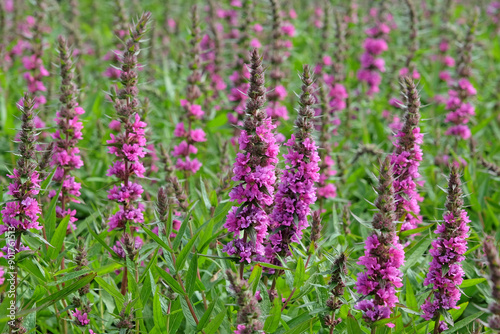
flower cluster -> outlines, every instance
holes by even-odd
[[[445,134],[453,136],[457,138],[466,139],[470,138],[471,134],[468,124],[471,117],[475,115],[475,107],[468,101],[471,97],[476,95],[477,92],[471,83],[469,79],[471,72],[470,67],[471,61],[471,54],[475,28],[477,24],[477,13],[468,32],[456,66],[457,80],[454,84],[450,79],[449,83],[452,84],[452,89],[448,91],[449,96],[446,102],[446,108],[449,112],[446,116],[445,122],[453,124],[449,127]]]
[[[489,326],[493,329],[500,330],[500,259],[498,253],[498,249],[495,245],[495,240],[492,236],[487,236],[484,242],[484,252],[487,258],[487,262],[490,272],[490,278],[492,289],[492,295],[494,302],[490,304],[489,308],[492,314],[488,320]]]
[[[195,147],[195,143],[207,141],[206,134],[201,128],[193,129],[193,122],[202,118],[204,114],[201,106],[195,103],[197,99],[201,96],[199,85],[202,75],[200,68],[201,60],[200,55],[201,51],[200,44],[200,29],[198,25],[198,15],[196,5],[192,10],[192,22],[193,22],[191,43],[192,47],[191,51],[192,61],[190,65],[191,73],[188,78],[188,82],[186,100],[181,100],[181,105],[185,111],[184,118],[186,125],[183,121],[177,124],[174,132],[174,136],[183,140],[177,145],[176,145],[171,153],[173,157],[178,157],[175,165],[177,169],[186,173],[195,173],[201,168],[202,164],[197,158],[192,159],[190,154],[196,154],[199,150]]]
[[[242,261],[251,262],[253,256],[257,255],[264,256],[264,250],[263,242],[268,233],[269,217],[264,209],[274,203],[274,184],[276,180],[275,165],[278,161],[277,157],[279,150],[275,137],[272,131],[276,126],[272,122],[271,118],[266,116],[262,108],[265,102],[264,72],[262,66],[262,61],[256,49],[251,53],[251,72],[250,87],[248,91],[249,98],[246,108],[246,116],[239,140],[239,147],[241,151],[237,155],[233,170],[234,174],[233,180],[240,183],[233,188],[229,195],[231,200],[243,205],[239,207],[233,207],[230,211],[224,226],[234,235],[234,239],[224,246],[223,250],[230,255],[238,255]]]
[[[365,32],[368,36],[363,43],[364,52],[360,58],[361,64],[361,68],[357,74],[358,79],[364,82],[368,85],[367,95],[372,96],[380,91],[379,86],[382,80],[380,72],[385,72],[385,62],[383,58],[379,57],[382,53],[388,50],[388,46],[387,41],[388,35],[391,30],[390,26],[386,23],[375,17],[377,13],[376,9],[371,11],[376,23],[373,27],[366,30]]]
[[[488,6],[486,12],[493,22],[494,23],[498,26],[500,22],[500,1],[492,1]],[[499,28],[497,26],[497,32]]]
[[[318,164],[320,160],[315,143],[312,137],[314,112],[311,106],[314,104],[313,87],[313,82],[309,72],[309,66],[305,65],[302,78],[302,92],[299,103],[300,107],[296,123],[296,132],[285,144],[288,148],[288,153],[284,155],[286,166],[281,177],[274,203],[274,209],[270,216],[271,220],[270,227],[272,231],[266,250],[266,259],[271,262],[279,262],[276,257],[277,254],[283,258],[290,255],[289,247],[292,242],[298,243],[302,237],[302,231],[309,226],[307,218],[310,214],[310,206],[316,202],[316,189],[315,184],[319,179],[319,168]]]
[[[468,224],[470,221],[466,212],[463,208],[463,203],[461,185],[457,167],[452,164],[448,185],[448,191],[446,207],[446,211],[444,215],[444,222],[438,226],[435,232],[438,236],[432,243],[432,247],[430,251],[432,258],[429,271],[424,281],[424,286],[432,286],[433,291],[422,306],[424,313],[423,317],[427,320],[435,319],[440,316],[441,312],[454,308],[458,308],[457,303],[461,297],[461,293],[458,287],[462,282],[464,273],[461,263],[465,258],[464,254],[467,250],[467,240],[469,228]]]
[[[375,214],[372,223],[374,231],[367,239],[365,245],[365,255],[360,257],[357,264],[365,266],[366,270],[357,275],[356,291],[367,297],[356,304],[355,308],[363,312],[363,318],[366,322],[371,323],[390,317],[391,310],[397,302],[396,289],[402,287],[402,273],[399,268],[404,262],[404,251],[395,230],[395,212],[396,206],[394,200],[394,181],[392,167],[389,156],[382,162],[379,178],[379,185],[377,189],[379,196],[374,205],[380,210]]]
[[[77,227],[73,224],[78,220],[75,216],[77,210],[72,210],[67,207],[70,202],[80,202],[76,199],[80,194],[81,184],[75,181],[74,177],[70,175],[71,171],[83,167],[83,162],[79,154],[80,150],[77,146],[78,142],[83,138],[82,133],[83,125],[79,118],[84,112],[83,108],[79,107],[76,101],[77,92],[77,88],[74,82],[74,70],[70,52],[66,41],[64,37],[60,36],[58,40],[58,47],[60,62],[61,77],[62,77],[60,101],[62,102],[61,109],[57,112],[55,121],[58,127],[53,136],[56,144],[51,165],[56,166],[56,170],[52,180],[62,185],[58,200],[60,204],[56,209],[57,217],[62,218],[68,214],[70,217],[70,222],[68,226],[68,230],[73,230]],[[56,195],[56,191],[51,191],[48,197],[52,197]]]
[[[146,155],[146,144],[145,131],[146,123],[142,121],[138,113],[139,106],[137,82],[137,56],[139,52],[139,43],[146,32],[151,13],[145,13],[141,17],[136,26],[131,32],[130,37],[126,44],[126,51],[120,59],[122,64],[120,78],[123,87],[112,97],[119,120],[121,132],[116,135],[111,133],[111,139],[107,141],[110,153],[116,156],[116,160],[108,170],[108,176],[114,175],[120,179],[121,183],[113,187],[108,194],[108,199],[116,201],[120,204],[120,210],[109,218],[109,230],[126,228],[127,222],[136,223],[143,222],[144,205],[136,202],[140,199],[143,191],[142,186],[129,180],[132,176],[139,177],[144,177],[145,168],[140,160]]]
[[[222,75],[222,71],[223,61],[222,57],[223,43],[224,43],[222,34],[223,30],[223,26],[215,21],[215,5],[212,1],[209,5],[210,15],[207,19],[210,27],[210,33],[205,34],[201,40],[200,45],[201,49],[203,50],[201,58],[204,63],[204,72],[207,78],[210,80],[209,85],[212,92],[209,99],[213,99],[218,96],[218,92],[225,90],[227,86]]]
[[[77,325],[81,326],[85,326],[89,324],[90,322],[90,320],[88,318],[88,314],[81,311],[77,309],[74,309],[76,310],[71,312],[71,313],[73,317],[75,317]]]
[[[395,150],[391,157],[391,162],[394,166],[394,171],[395,179],[394,184],[396,204],[396,220],[405,219],[401,228],[402,231],[417,228],[421,221],[419,201],[424,200],[417,192],[416,187],[422,183],[419,179],[421,176],[418,170],[422,156],[422,151],[420,146],[423,142],[423,135],[420,131],[419,125],[420,115],[419,111],[420,105],[420,98],[416,87],[412,79],[408,77],[403,77],[403,84],[405,88],[404,95],[406,99],[406,110],[403,128],[395,135],[396,139],[394,143]]]
[[[27,18],[26,33],[27,42],[25,48],[29,51],[29,55],[24,56],[22,59],[23,66],[28,71],[23,74],[23,78],[26,80],[28,87],[28,91],[33,94],[35,101],[34,108],[37,109],[42,105],[46,104],[47,100],[43,94],[47,91],[47,89],[42,81],[44,77],[49,76],[49,73],[43,64],[42,55],[43,57],[43,43],[42,39],[45,28],[43,26],[43,22],[45,18],[46,8],[44,3],[40,3],[41,8],[37,9],[35,16]],[[38,127],[41,128],[46,127],[41,120],[37,119]]]
[[[12,228],[17,232],[23,232],[33,228],[39,230],[43,227],[39,224],[38,219],[41,209],[36,197],[40,190],[41,179],[37,170],[36,172],[36,144],[37,134],[34,120],[35,116],[34,109],[35,100],[30,95],[26,94],[22,100],[23,104],[18,106],[22,114],[22,126],[19,135],[19,153],[20,157],[17,162],[17,166],[10,175],[6,175],[12,180],[9,185],[7,194],[13,196],[14,200],[6,202],[5,207],[1,212],[2,216],[3,225],[0,225],[0,234],[4,234],[8,230]]]

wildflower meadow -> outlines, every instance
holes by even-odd
[[[258,334],[342,333],[353,334],[500,333],[500,1],[483,0],[102,0],[0,0],[0,333],[60,334],[147,333]]]

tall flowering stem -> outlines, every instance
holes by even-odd
[[[415,66],[414,60],[415,54],[418,49],[418,19],[416,9],[413,0],[407,0],[405,1],[409,11],[410,26],[408,55],[407,53],[405,64],[405,67],[400,70],[399,75],[402,76],[410,76],[416,80],[420,79],[420,75]]]
[[[137,56],[140,51],[140,42],[146,33],[152,14],[146,11],[140,18],[134,28],[130,30],[130,37],[126,43],[124,55],[120,57],[121,67],[120,81],[123,87],[112,97],[119,122],[121,131],[117,135],[111,134],[111,139],[106,141],[109,146],[109,153],[115,156],[115,161],[108,171],[109,176],[115,175],[121,182],[108,191],[108,199],[118,202],[119,210],[108,219],[109,230],[119,229],[123,230],[130,229],[130,235],[124,234],[125,240],[132,240],[133,231],[138,228],[132,224],[143,223],[144,204],[138,202],[144,190],[141,185],[132,181],[132,177],[144,178],[145,169],[141,161],[146,154],[145,122],[141,121],[139,114],[139,106],[137,82],[138,78],[137,69]],[[135,246],[123,244],[119,246],[125,251],[135,251]],[[122,293],[125,294],[127,273],[125,269],[122,285]]]
[[[474,35],[477,24],[478,14],[476,13],[468,32],[456,66],[457,78],[456,82],[450,81],[452,86],[449,92],[449,97],[446,103],[446,109],[450,111],[446,116],[445,122],[452,124],[444,134],[452,136],[458,139],[467,139],[471,137],[471,132],[467,124],[470,120],[471,116],[475,116],[475,108],[468,100],[478,93],[469,80],[471,73],[470,65],[472,64],[471,55],[474,39]]]
[[[387,40],[390,29],[389,25],[383,20],[382,14],[373,7],[371,10],[371,16],[373,16],[375,23],[373,27],[366,30],[367,37],[363,43],[363,47],[365,51],[360,58],[361,64],[361,68],[358,72],[357,76],[360,81],[366,82],[368,89],[366,93],[369,97],[371,97],[380,91],[379,86],[382,80],[380,72],[385,72],[385,62],[383,58],[379,57],[382,53],[388,50]]]
[[[7,202],[3,210],[1,211],[3,224],[0,227],[0,233],[6,237],[7,243],[5,256],[11,260],[18,252],[29,249],[21,244],[21,235],[29,230],[39,230],[43,228],[38,221],[41,210],[40,205],[36,198],[40,191],[40,185],[41,181],[37,170],[36,155],[36,147],[37,133],[34,120],[36,116],[34,110],[35,99],[31,95],[25,94],[22,100],[22,105],[18,106],[22,114],[22,125],[18,136],[19,144],[19,158],[16,166],[11,174],[7,176],[12,180],[8,187],[8,193],[15,199]],[[26,331],[22,325],[22,318],[19,318],[14,321],[10,322],[10,333]],[[13,270],[14,292],[13,304],[17,314],[17,295],[18,275],[17,267]]]
[[[424,286],[431,286],[433,291],[422,306],[424,320],[436,320],[435,333],[439,333],[448,328],[443,322],[439,323],[439,318],[442,312],[446,312],[453,308],[458,309],[457,304],[461,297],[461,293],[458,287],[462,282],[464,273],[461,262],[465,259],[464,255],[467,250],[467,240],[469,228],[468,224],[470,221],[466,211],[462,208],[464,204],[458,168],[456,165],[452,165],[448,183],[446,210],[443,223],[439,225],[435,231],[437,237],[432,243],[432,247],[430,251],[432,258],[429,271],[424,282]]]
[[[291,42],[284,38],[286,35],[293,36],[295,31],[293,25],[282,21],[282,17],[280,4],[278,0],[270,0],[272,15],[272,29],[270,53],[270,75],[271,83],[269,91],[267,95],[269,104],[266,110],[268,115],[275,120],[282,118],[286,120],[289,118],[287,110],[285,106],[281,105],[280,101],[284,100],[288,94],[285,87],[280,84],[286,75],[282,68],[284,62],[287,57],[287,53],[285,50],[291,46]]]
[[[231,289],[236,294],[236,302],[239,308],[238,312],[236,329],[233,334],[253,334],[262,333],[263,324],[259,319],[261,312],[259,308],[257,299],[253,294],[251,288],[245,280],[239,279],[228,269],[226,273]]]
[[[398,301],[396,294],[396,289],[402,287],[402,273],[400,268],[404,261],[404,251],[396,233],[395,216],[396,205],[394,198],[395,191],[393,186],[394,182],[393,172],[390,158],[386,157],[381,166],[377,191],[378,197],[375,203],[378,211],[374,216],[372,224],[374,231],[367,239],[365,245],[365,254],[359,258],[358,264],[366,267],[365,271],[357,274],[356,291],[365,297],[356,304],[355,308],[363,312],[363,318],[371,327],[377,320],[389,318],[395,305]],[[387,325],[393,327],[392,323]]]
[[[228,121],[233,124],[239,126],[243,125],[245,114],[245,105],[248,97],[245,93],[249,88],[250,73],[246,64],[250,63],[248,51],[250,43],[250,37],[251,25],[253,18],[252,14],[253,2],[250,0],[244,0],[243,2],[241,11],[242,15],[242,21],[237,30],[233,30],[236,32],[238,49],[237,48],[236,57],[233,67],[233,72],[229,77],[231,84],[230,92],[228,98],[234,105],[234,113],[228,115]],[[235,126],[235,135],[239,135],[239,129]],[[231,13],[225,12],[229,15]]]
[[[320,160],[312,134],[314,127],[314,111],[312,107],[314,103],[313,88],[313,81],[310,75],[310,66],[304,65],[302,80],[302,93],[300,97],[298,116],[295,123],[296,131],[284,145],[288,147],[288,152],[284,156],[286,166],[281,177],[274,203],[274,208],[270,216],[271,220],[269,242],[266,248],[266,258],[270,263],[281,265],[277,256],[284,258],[291,255],[290,247],[293,242],[298,243],[302,237],[303,230],[309,226],[307,217],[311,214],[310,206],[316,202],[316,189],[315,184],[319,179],[319,168],[318,164]]]
[[[403,95],[406,100],[404,123],[403,128],[397,134],[394,144],[395,148],[394,152],[391,156],[391,162],[394,166],[394,174],[395,178],[394,185],[396,204],[396,220],[404,222],[401,229],[403,231],[417,228],[422,221],[419,204],[417,203],[424,199],[417,193],[417,185],[421,185],[419,170],[420,161],[422,161],[422,150],[420,146],[423,142],[423,135],[420,131],[419,122],[420,118],[420,114],[419,110],[421,105],[418,91],[413,81],[410,77],[403,77],[402,82],[404,89]]]
[[[489,327],[493,329],[500,330],[500,260],[497,247],[495,244],[495,240],[492,236],[487,236],[483,244],[488,266],[490,273],[490,281],[492,288],[492,295],[494,302],[490,304],[489,308],[492,314],[488,320]]]
[[[336,319],[335,316],[336,311],[344,304],[343,299],[344,291],[346,286],[345,283],[348,272],[346,264],[347,260],[347,257],[345,253],[341,253],[335,260],[332,266],[332,270],[331,277],[329,283],[330,297],[326,300],[326,305],[331,313],[331,315],[326,315],[324,319],[325,325],[330,328],[330,334],[332,334],[335,328],[342,320],[340,317]]]
[[[204,62],[204,71],[209,79],[211,81],[207,84],[212,92],[207,97],[206,105],[215,100],[216,100],[219,95],[219,91],[225,90],[227,86],[222,75],[223,67],[223,54],[224,42],[222,34],[223,27],[216,20],[216,3],[212,0],[209,3],[209,16],[207,19],[210,29],[210,33],[205,34],[202,39],[201,44],[204,51],[202,55],[202,59]],[[220,106],[216,106],[216,108],[220,108]]]
[[[319,83],[319,88],[317,98],[320,102],[319,115],[319,146],[321,147],[320,156],[321,161],[319,165],[320,171],[319,170],[320,175],[318,181],[317,196],[319,200],[320,212],[323,208],[324,200],[338,196],[337,195],[337,190],[335,185],[329,180],[337,173],[334,168],[335,162],[332,157],[331,138],[332,138],[331,129],[331,115],[329,112],[329,106],[328,87],[321,77],[318,79]],[[321,76],[321,72],[317,73]]]
[[[251,64],[250,69],[251,75],[248,93],[249,98],[246,105],[246,117],[239,138],[239,147],[240,151],[237,155],[233,170],[234,174],[232,180],[239,183],[231,191],[229,195],[232,201],[239,201],[240,207],[234,206],[229,212],[224,226],[234,235],[234,239],[224,246],[223,250],[228,254],[238,256],[242,264],[240,268],[240,279],[243,275],[243,263],[250,263],[255,256],[264,256],[264,241],[267,235],[270,222],[266,209],[274,203],[274,184],[276,180],[275,166],[278,161],[279,148],[273,133],[275,126],[262,108],[265,102],[264,71],[262,65],[262,60],[255,48],[251,54]]]
[[[61,109],[57,112],[55,121],[57,125],[57,131],[52,135],[56,144],[51,165],[57,168],[52,180],[62,185],[58,198],[59,204],[56,209],[56,213],[59,219],[69,214],[70,220],[68,227],[68,231],[75,230],[76,214],[76,210],[71,210],[67,205],[72,202],[79,202],[76,198],[80,196],[80,192],[81,184],[75,181],[75,177],[71,176],[71,171],[81,168],[83,164],[77,144],[83,137],[82,133],[83,125],[79,118],[84,112],[83,108],[79,107],[77,101],[78,90],[74,82],[74,68],[71,56],[71,52],[68,47],[66,40],[63,36],[59,36],[58,41],[58,46],[60,66],[60,71],[62,79],[60,93]],[[51,190],[49,197],[56,196],[56,192]]]
[[[41,0],[37,0],[36,5],[37,9],[35,13],[35,17],[27,17],[27,26],[31,27],[30,32],[28,32],[26,37],[31,44],[29,47],[30,54],[22,58],[23,65],[27,71],[23,75],[23,76],[27,83],[29,92],[34,95],[35,103],[34,107],[37,108],[42,105],[46,105],[47,99],[44,94],[47,90],[43,82],[43,78],[49,76],[49,72],[44,67],[42,58],[43,54],[43,43],[42,39],[45,28],[43,26],[46,14],[46,6],[45,2]],[[46,126],[41,119],[36,116],[36,124],[37,128],[42,128]]]
[[[181,105],[186,113],[183,116],[183,121],[177,124],[174,132],[174,136],[183,140],[173,149],[171,154],[175,157],[178,157],[175,167],[179,170],[184,172],[187,177],[191,173],[196,173],[203,164],[196,158],[191,158],[191,154],[195,154],[199,151],[195,146],[196,143],[206,141],[206,134],[201,128],[193,129],[194,122],[202,118],[204,114],[201,106],[195,103],[198,98],[202,95],[199,85],[202,77],[201,66],[201,58],[199,18],[198,17],[197,7],[193,5],[192,12],[192,22],[191,55],[192,59],[189,66],[191,73],[187,79],[188,83],[186,91],[186,100],[181,100]]]

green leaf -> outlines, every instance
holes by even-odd
[[[413,229],[400,232],[399,231],[399,236],[400,238],[405,237],[416,234],[420,233],[430,228],[436,224],[433,223],[431,224]]]
[[[195,328],[196,328],[197,324],[192,315],[187,302],[184,297],[179,299],[181,306],[181,308],[187,323],[191,326]]]
[[[87,229],[98,242],[111,254],[117,256],[116,254],[102,238],[95,232],[92,230],[88,222],[87,225]]]
[[[202,199],[204,203],[207,210],[210,210],[211,206],[211,204],[207,194],[205,184],[203,181],[202,177],[200,175],[201,191]]]
[[[195,289],[196,285],[197,274],[198,262],[198,258],[196,252],[192,257],[190,263],[188,271],[186,276],[185,285],[187,292],[188,296],[191,296]]]
[[[264,331],[271,333],[275,332],[278,327],[280,323],[281,315],[281,304],[279,300],[279,298],[274,298],[273,304],[274,304],[271,310],[269,315],[266,319],[264,326]]]
[[[199,322],[197,326],[197,331],[202,331],[200,330],[204,329],[210,318],[212,312],[216,303],[215,299],[209,306],[207,310],[205,311],[203,315],[199,320]]]
[[[459,309],[450,309],[449,312],[455,322],[462,314],[463,314],[468,305],[468,302],[466,302],[459,305]]]
[[[179,283],[168,273],[164,270],[162,268],[156,267],[157,271],[173,291],[182,295],[186,295],[186,294]]]
[[[305,280],[305,268],[303,260],[300,256],[297,260],[297,265],[295,271],[294,279],[294,283],[293,284],[294,288],[300,288]]]
[[[176,260],[176,270],[178,271],[182,269],[187,258],[187,257],[191,250],[199,234],[199,232],[195,234],[181,250]]]
[[[463,280],[462,284],[459,286],[461,289],[471,287],[484,282],[486,281],[486,278],[476,278],[472,279],[469,279]]]
[[[356,334],[363,333],[356,318],[349,312],[347,316],[346,322],[347,332],[349,334]]]
[[[254,296],[256,292],[261,278],[263,269],[262,268],[260,265],[256,264],[253,269],[248,281],[248,283],[252,286],[252,290]]]
[[[60,187],[58,191],[55,195],[51,200],[49,206],[49,207],[44,216],[46,234],[47,240],[51,240],[54,232],[56,228],[56,208],[57,200],[58,200],[61,189]]]
[[[149,260],[148,264],[144,270],[139,280],[139,282],[142,282],[145,278],[147,275],[149,271],[152,266],[156,266],[157,259],[157,255],[159,251],[159,248],[156,248],[156,249],[151,260]]]
[[[148,228],[144,225],[142,225],[143,230],[156,242],[163,248],[167,251],[173,253],[173,250],[161,239],[153,232]]]
[[[406,252],[405,258],[406,257],[404,266],[402,270],[402,272],[404,272],[408,269],[412,267],[429,248],[431,244],[433,239],[428,237],[429,236],[424,236],[410,249],[408,251],[404,251]]]
[[[68,296],[72,293],[83,287],[89,283],[96,278],[96,273],[91,273],[62,289],[58,291],[39,301],[30,301],[24,310],[17,314],[21,317],[40,310],[45,309],[54,304],[58,301]],[[30,303],[35,303],[41,306],[31,309],[26,309],[32,304]],[[1,319],[0,322],[6,321],[5,319]]]
[[[408,277],[406,280],[406,306],[410,309],[416,311],[418,310],[418,305],[414,292],[413,288],[409,279]]]
[[[267,263],[261,262],[257,262],[257,264],[261,265],[261,266],[275,269],[286,270],[290,270],[289,268],[285,267],[283,267]]]
[[[192,211],[190,210],[187,214],[180,227],[172,243],[172,249],[177,250],[180,245],[181,242],[187,228],[191,215]]]
[[[457,332],[458,330],[463,328],[473,321],[477,319],[482,315],[485,313],[482,311],[481,311],[462,319],[462,320],[457,322],[453,327],[443,332],[443,334],[449,334]]]
[[[51,245],[52,243],[53,248],[49,248],[47,254],[49,259],[54,261],[61,252],[62,246],[64,242],[64,239],[67,233],[67,227],[70,219],[70,215],[66,215],[60,222],[51,240]]]
[[[55,167],[52,171],[41,184],[41,188],[43,193],[41,194],[45,194],[48,189],[48,186],[52,180],[55,173],[57,169],[57,167]],[[56,199],[58,197],[57,195]],[[1,200],[1,196],[0,198]]]
[[[217,314],[208,324],[204,329],[205,333],[206,334],[213,334],[217,332],[217,331],[220,327],[224,319],[226,314],[226,310],[223,310]]]
[[[153,304],[153,314],[155,327],[159,327],[158,328],[161,332],[162,333],[166,333],[168,332],[166,323],[166,319],[163,314],[162,311],[159,292],[157,290],[154,297]]]
[[[313,325],[318,319],[316,316],[315,318],[305,321],[302,323],[286,331],[284,334],[302,334],[304,333],[313,326]]]
[[[99,277],[95,277],[95,282],[115,299],[116,305],[118,309],[122,309],[124,301],[124,297],[116,287],[106,282],[103,278]]]

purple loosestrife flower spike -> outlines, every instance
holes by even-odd
[[[329,100],[326,83],[322,80],[322,71],[316,71],[317,75],[320,76],[318,80],[319,89],[316,98],[320,101],[319,116],[319,120],[317,128],[319,128],[319,143],[321,148],[320,153],[321,163],[319,164],[320,170],[320,176],[318,182],[317,196],[318,196],[320,204],[320,210],[322,210],[324,199],[336,197],[337,193],[336,187],[330,180],[331,176],[335,175],[337,172],[334,168],[335,162],[332,157],[332,146],[330,142],[332,137],[330,127],[331,122],[332,124],[331,115],[329,111]]]
[[[289,248],[292,242],[298,243],[302,237],[302,231],[309,226],[307,218],[310,214],[310,206],[316,202],[316,189],[315,184],[319,179],[319,168],[318,164],[320,160],[312,134],[314,127],[314,111],[311,107],[314,103],[313,88],[313,81],[310,75],[309,66],[305,64],[302,77],[302,93],[300,97],[298,115],[295,124],[296,128],[295,132],[285,145],[288,149],[288,153],[283,156],[287,165],[281,177],[277,192],[275,196],[275,203],[273,211],[270,216],[272,233],[269,238],[269,242],[266,248],[266,259],[274,264],[280,264],[276,257],[278,255],[283,258],[291,254]]]
[[[83,164],[77,144],[83,137],[82,133],[83,125],[79,118],[85,111],[80,107],[76,101],[78,92],[74,80],[74,69],[71,57],[71,52],[68,47],[66,40],[63,36],[59,36],[58,41],[58,48],[60,64],[60,69],[62,80],[60,93],[61,109],[57,112],[55,121],[57,125],[57,130],[52,136],[56,144],[52,161],[50,166],[56,166],[56,171],[53,177],[54,182],[63,184],[58,198],[59,204],[56,209],[56,213],[59,219],[69,214],[70,220],[68,227],[68,231],[75,230],[76,214],[76,210],[71,210],[68,206],[70,202],[80,203],[76,198],[80,195],[81,184],[75,181],[75,178],[70,174],[73,170],[81,168]],[[49,197],[56,197],[56,192],[51,190]]]
[[[438,235],[436,239],[432,242],[432,247],[430,251],[432,258],[429,271],[424,282],[424,286],[432,286],[433,291],[422,306],[424,312],[423,316],[425,320],[438,319],[441,313],[453,308],[458,308],[456,304],[461,297],[461,293],[458,287],[462,282],[464,273],[461,263],[465,258],[464,255],[467,249],[467,240],[469,228],[468,224],[470,221],[466,211],[463,208],[463,199],[461,187],[461,183],[457,166],[452,165],[448,185],[448,193],[447,197],[446,210],[443,223],[438,226],[434,233]]]
[[[171,154],[178,158],[175,167],[179,170],[184,171],[187,175],[190,173],[195,173],[201,168],[202,164],[198,159],[189,157],[193,154],[197,154],[198,150],[194,145],[199,142],[204,142],[207,140],[205,132],[201,128],[193,129],[193,123],[203,117],[204,113],[201,105],[194,103],[202,94],[199,86],[202,77],[201,66],[201,60],[200,33],[198,12],[196,5],[191,9],[192,19],[191,55],[192,59],[189,67],[191,72],[187,79],[188,83],[186,91],[186,100],[179,101],[185,112],[183,117],[184,121],[177,124],[173,135],[183,140],[175,146]]]
[[[262,322],[259,319],[261,313],[258,304],[258,302],[247,282],[236,277],[233,272],[227,269],[226,273],[231,289],[236,295],[236,301],[239,308],[237,318],[237,325],[234,334],[248,334],[261,333],[263,326]]]
[[[146,32],[152,13],[146,12],[141,17],[134,28],[130,30],[130,37],[126,44],[125,52],[121,58],[121,70],[120,79],[122,86],[118,91],[116,95],[112,97],[122,131],[118,135],[111,134],[111,139],[107,141],[110,153],[116,156],[116,160],[107,172],[109,176],[114,175],[120,179],[121,183],[113,187],[108,194],[108,199],[119,202],[120,210],[109,218],[109,230],[118,229],[124,229],[128,223],[142,223],[144,207],[143,203],[137,203],[143,192],[142,186],[130,180],[132,176],[143,178],[145,169],[140,160],[146,155],[146,144],[145,131],[146,123],[142,121],[138,113],[139,107],[137,80],[137,56],[140,51],[140,42]]]
[[[294,32],[294,26],[290,23],[284,23],[282,20],[281,8],[279,0],[269,0],[270,2],[272,15],[272,40],[270,52],[270,75],[271,83],[268,95],[269,104],[266,110],[268,115],[275,120],[282,118],[286,120],[289,118],[286,106],[281,105],[280,101],[284,100],[288,94],[285,87],[280,84],[286,75],[282,68],[285,61],[289,53],[285,50],[292,46],[290,41],[284,38],[286,34],[293,36]]]
[[[378,212],[374,215],[372,224],[375,231],[366,239],[365,250],[365,255],[360,257],[357,263],[367,269],[357,275],[356,290],[365,297],[354,306],[363,312],[363,319],[370,324],[381,319],[389,318],[393,308],[398,301],[396,294],[396,288],[402,287],[400,266],[404,263],[404,252],[396,233],[395,218],[394,183],[392,166],[388,156],[381,165],[377,192],[379,196],[375,202]]]
[[[358,71],[357,76],[360,81],[367,83],[368,87],[367,95],[371,97],[380,91],[379,86],[382,80],[381,73],[386,72],[384,58],[379,57],[382,53],[388,50],[388,45],[387,43],[388,35],[391,29],[389,25],[388,15],[384,15],[384,11],[372,8],[370,12],[374,19],[375,25],[365,31],[368,36],[363,43],[363,47],[365,51],[360,58],[361,64],[361,69]]]
[[[419,125],[420,115],[419,111],[420,107],[420,98],[416,87],[413,81],[410,77],[403,77],[404,94],[406,101],[406,110],[403,128],[397,134],[394,144],[395,148],[394,152],[391,156],[391,162],[393,165],[395,181],[394,185],[396,204],[396,220],[404,219],[401,230],[403,231],[417,228],[422,221],[420,214],[420,207],[418,203],[424,199],[416,191],[417,185],[422,185],[422,181],[419,181],[420,175],[418,170],[422,156],[422,151],[420,146],[423,141],[423,135],[420,131]]]
[[[445,122],[451,122],[452,126],[446,131],[446,135],[454,136],[458,139],[467,139],[471,137],[471,132],[467,124],[471,117],[475,115],[475,108],[469,101],[470,98],[476,95],[477,91],[469,80],[471,73],[470,66],[472,62],[471,55],[474,39],[474,35],[477,24],[478,17],[478,13],[476,12],[468,32],[456,66],[457,80],[453,85],[449,91],[449,97],[446,103],[446,109],[450,111],[446,116]]]
[[[276,127],[262,109],[265,101],[264,72],[262,66],[262,60],[255,48],[251,54],[251,72],[250,85],[246,107],[246,117],[239,138],[239,147],[240,151],[237,155],[233,170],[234,174],[233,181],[239,182],[231,191],[229,195],[232,201],[238,201],[241,206],[232,208],[228,214],[224,227],[234,234],[234,239],[224,246],[223,250],[230,255],[240,256],[241,262],[245,261],[249,263],[255,255],[264,256],[264,248],[263,244],[268,232],[269,219],[266,208],[274,203],[275,166],[278,161],[277,157],[279,150],[275,137],[272,131]]]
[[[250,78],[249,68],[245,65],[250,63],[249,54],[248,49],[249,49],[251,26],[253,19],[252,9],[254,5],[252,0],[244,0],[240,11],[242,21],[237,30],[233,28],[233,32],[237,32],[236,36],[227,36],[231,39],[237,39],[237,43],[236,58],[232,67],[233,72],[229,77],[231,84],[230,92],[228,98],[233,104],[234,114],[228,114],[228,122],[242,127],[244,121],[245,113],[245,105],[248,97],[245,93],[249,90],[249,85],[248,81]],[[235,16],[226,10],[227,19]],[[239,129],[235,126],[235,137],[239,134]],[[236,138],[233,137],[232,139],[233,145]]]
[[[12,180],[9,185],[7,194],[11,195],[14,199],[13,201],[8,201],[2,211],[3,223],[0,227],[0,234],[4,234],[6,231],[11,232],[22,233],[28,230],[33,229],[39,230],[42,229],[38,221],[39,214],[41,213],[40,205],[36,197],[40,190],[40,184],[41,182],[38,171],[36,171],[36,147],[37,133],[34,120],[36,116],[33,109],[35,102],[34,98],[30,94],[25,94],[22,100],[22,105],[17,105],[22,113],[22,122],[21,129],[18,135],[19,147],[19,158],[16,166],[11,174],[6,176]],[[23,248],[14,250],[18,253]]]
[[[492,314],[488,320],[489,327],[493,329],[500,330],[500,259],[498,253],[498,249],[495,244],[495,240],[492,236],[487,236],[484,242],[484,253],[486,254],[487,262],[489,268],[490,274],[490,279],[492,290],[492,295],[494,302],[490,304],[489,308]]]

